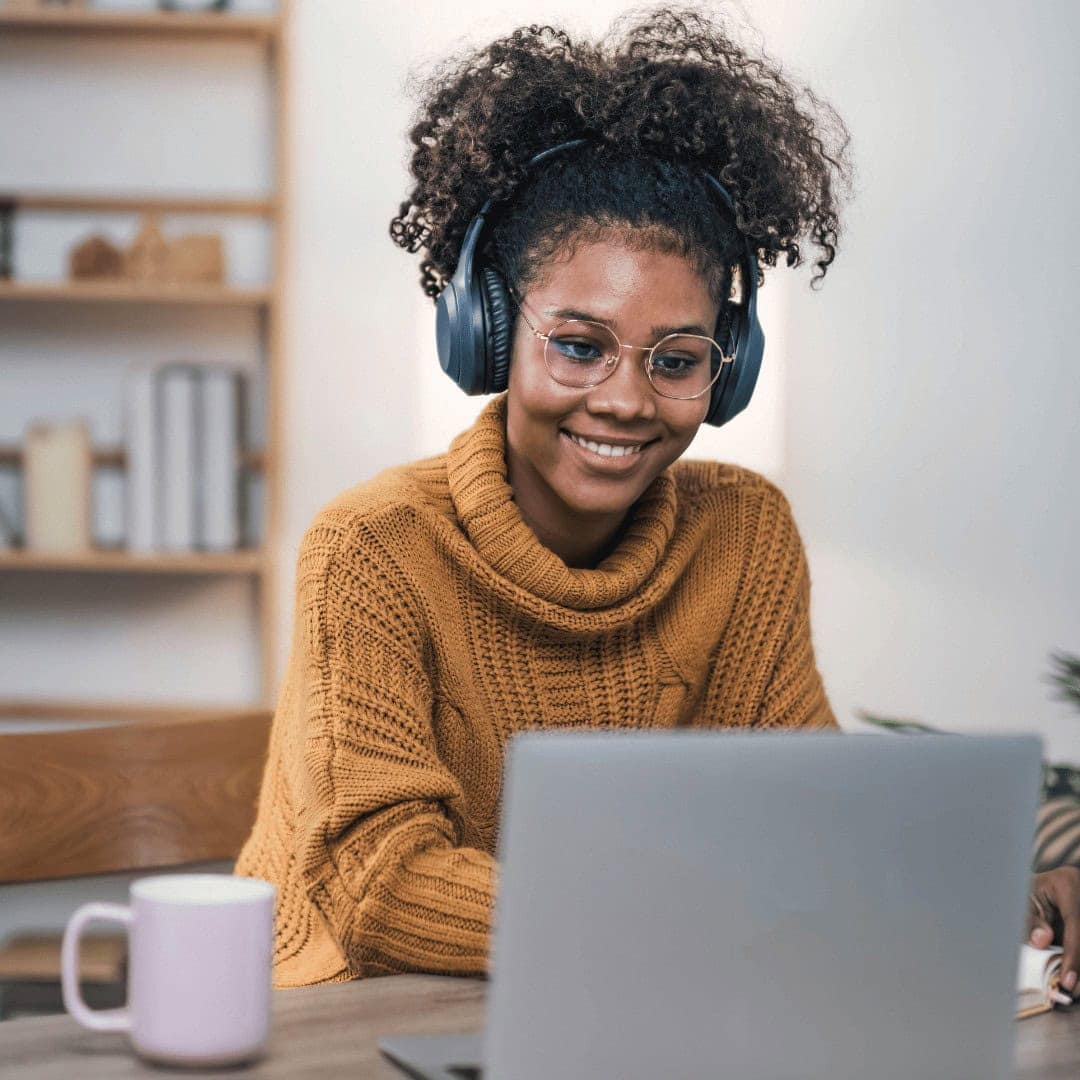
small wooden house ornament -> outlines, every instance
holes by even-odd
[[[69,257],[69,276],[73,279],[116,279],[124,276],[125,257],[124,252],[99,234],[94,234],[71,250]]]
[[[159,217],[155,212],[144,215],[142,227],[125,255],[125,276],[133,280],[151,282],[168,281],[169,248],[160,230]]]
[[[216,234],[189,234],[168,240],[161,233],[158,213],[146,213],[142,227],[126,255],[126,276],[134,280],[144,281],[191,284],[221,284],[224,279],[224,261],[221,237]]]
[[[126,252],[112,244],[103,236],[94,234],[73,248],[69,255],[69,272],[72,279],[108,278],[153,283],[221,285],[225,276],[222,238],[216,234],[188,234],[169,240],[162,234],[159,212],[145,212],[139,232]]]
[[[221,237],[214,234],[188,234],[168,242],[170,280],[177,282],[207,284],[220,284],[224,278],[224,266]]]

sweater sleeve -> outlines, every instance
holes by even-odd
[[[388,545],[364,520],[342,522],[324,513],[306,532],[298,559],[297,616],[304,657],[302,687],[295,700],[303,715],[296,753],[302,755],[297,855],[306,889],[347,960],[351,977],[411,971],[464,975],[485,973],[497,871],[496,861],[485,851],[459,845],[458,814],[463,789],[437,755],[432,716],[431,654],[421,605]]]

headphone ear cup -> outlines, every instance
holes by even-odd
[[[721,348],[725,356],[731,356],[736,352],[737,338],[735,322],[736,308],[731,303],[725,303],[722,307],[714,334],[714,338]],[[720,418],[725,392],[732,380],[733,370],[737,365],[738,359],[722,364],[721,374],[710,391],[710,404],[705,420],[707,424],[716,425],[723,422]]]
[[[485,392],[498,393],[507,389],[511,352],[511,328],[510,303],[505,285],[498,271],[490,266],[480,269],[479,282],[484,315],[486,367]]]
[[[744,409],[752,396],[760,368],[765,344],[763,329],[752,308],[750,317],[741,305],[730,305],[732,320],[728,341],[718,334],[717,339],[729,356],[734,351],[734,359],[728,363],[713,388],[709,410],[704,421],[713,426],[723,426]]]
[[[456,341],[459,302],[454,284],[452,280],[443,289],[437,299],[436,314],[436,338],[438,359],[443,370],[456,384],[461,385],[460,372],[460,348]]]

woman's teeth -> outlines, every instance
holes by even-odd
[[[599,443],[583,439],[575,435],[568,433],[569,437],[579,445],[593,452],[604,456],[619,457],[640,452],[645,444],[638,444],[631,446],[616,446],[609,444]]]

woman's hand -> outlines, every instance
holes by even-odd
[[[1060,987],[1075,996],[1080,964],[1080,867],[1071,866],[1058,868],[1033,876],[1028,907],[1028,934],[1031,946],[1044,949],[1056,943],[1063,947]]]

